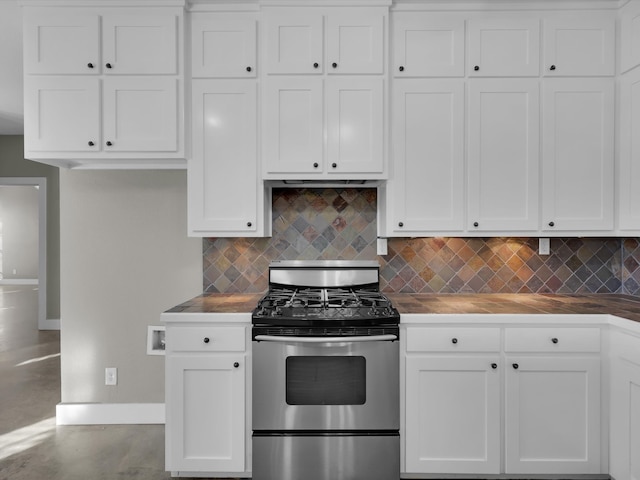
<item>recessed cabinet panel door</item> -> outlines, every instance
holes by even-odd
[[[443,358],[419,356],[408,356],[406,365],[407,379],[405,440],[406,444],[406,473],[441,474],[500,474],[500,432],[501,428],[500,379],[499,360],[495,357]]]
[[[640,430],[640,366],[623,359],[616,359],[612,362],[611,393],[611,424],[610,437],[611,441],[610,452],[610,468],[609,472],[613,478],[624,478],[632,480],[640,479]]]
[[[25,74],[95,74],[100,72],[100,27],[99,18],[97,14],[71,12],[67,9],[54,9],[45,12],[32,13],[30,9],[25,9],[24,24],[24,44]]]
[[[188,166],[190,232],[235,232],[255,235],[257,227],[258,195],[257,163],[256,84],[250,80],[196,80],[193,85],[193,157]]]
[[[349,13],[341,12],[328,17],[327,40],[328,44],[327,65],[326,71],[331,74],[380,74],[384,72],[383,62],[384,54],[384,31],[385,17],[383,12],[377,13],[369,13],[357,12]]]
[[[256,22],[255,18],[231,14],[225,14],[193,13],[191,25],[192,33],[192,72],[194,77],[256,77]]]
[[[533,79],[513,79],[509,80],[475,79],[470,82],[469,109],[468,196],[468,229],[482,231],[509,230],[513,231],[538,230],[539,117],[539,93],[538,81]]]
[[[178,70],[177,58],[178,42],[177,30],[178,18],[173,14],[134,11],[121,14],[111,14],[103,16],[103,71],[108,74],[176,74]]]
[[[470,76],[537,76],[539,72],[539,21],[536,17],[531,19],[515,18],[497,18],[495,19],[473,19],[468,22],[469,51],[468,60],[468,72]]]
[[[394,14],[393,19],[394,45],[394,75],[398,77],[443,76],[454,76],[458,77],[464,75],[464,48],[465,31],[463,18],[433,13],[428,14],[412,12]]]
[[[507,474],[600,474],[600,357],[558,357],[549,358],[509,356],[507,360],[506,373],[506,428],[505,449]]]
[[[269,78],[266,83],[265,92],[265,107],[263,128],[265,149],[264,158],[267,173],[322,173],[324,152],[323,123],[323,81],[318,78]]]
[[[327,157],[327,169],[330,174],[336,174],[364,172],[371,173],[381,173],[383,169],[385,143],[384,138],[383,97],[383,78],[368,78],[352,77],[350,78],[332,78],[327,81],[327,134],[328,138]]]
[[[287,10],[276,9],[265,15],[266,53],[267,73],[293,74],[304,73],[322,73],[324,69],[323,60],[323,36],[324,20],[322,15],[303,13],[288,13]]]
[[[543,85],[543,183],[543,209],[542,228],[547,231],[562,230],[584,231],[595,230],[612,230],[613,222],[614,123],[614,79],[583,78],[579,79],[546,79]]]
[[[167,412],[168,418],[167,424],[168,432],[167,438],[168,456],[167,469],[173,471],[206,472],[243,472],[245,461],[244,443],[245,419],[244,397],[245,391],[244,355],[226,356],[211,357],[182,357],[176,356],[168,360],[167,377],[172,383],[169,391],[171,410]]]
[[[119,78],[113,77],[104,80],[104,151],[123,152],[128,151],[132,152],[177,151],[178,145],[177,118],[177,80],[173,78],[125,77]]]
[[[393,231],[406,233],[436,231],[454,231],[463,229],[464,161],[464,83],[460,80],[407,80],[395,82],[393,130],[394,146],[394,181],[388,188],[393,191]]]
[[[620,9],[620,63],[621,63],[620,70],[624,72],[640,64],[640,35],[640,3],[636,2],[629,2]]]
[[[620,126],[620,220],[619,228],[626,230],[640,230],[640,163],[637,159],[640,159],[640,119],[640,69],[636,69],[621,77],[620,84],[620,113],[621,117]]]
[[[598,17],[558,18],[544,20],[544,75],[553,76],[614,75],[615,63],[615,17],[600,13]]]
[[[98,79],[93,77],[42,77],[26,76],[25,81],[25,147],[26,151],[77,152],[94,152],[100,150],[100,84]]]

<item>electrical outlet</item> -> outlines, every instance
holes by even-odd
[[[387,239],[385,238],[377,238],[377,255],[386,255],[388,254],[387,245]]]
[[[107,385],[112,386],[117,385],[117,368],[115,367],[109,367],[105,368],[105,385]]]
[[[539,255],[549,255],[550,253],[550,239],[548,238],[539,238]]]

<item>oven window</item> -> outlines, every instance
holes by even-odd
[[[286,358],[286,402],[290,405],[363,405],[366,400],[366,362],[365,357],[359,356],[291,356]]]

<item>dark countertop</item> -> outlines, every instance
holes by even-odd
[[[385,293],[401,314],[609,314],[640,322],[640,299],[626,295],[614,294],[409,294]],[[164,313],[247,313],[252,312],[263,293],[258,294],[202,294],[172,308]]]

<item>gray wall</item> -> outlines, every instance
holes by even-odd
[[[202,239],[187,237],[186,171],[75,171],[62,169],[60,173],[61,239],[61,369],[62,381],[61,398],[63,403],[164,403],[164,357],[146,355],[147,325],[160,325],[161,312],[202,292]],[[118,386],[104,386],[104,367],[118,367]]]
[[[50,166],[24,159],[23,139],[22,135],[0,135],[0,177],[43,177],[47,179],[47,312],[46,319],[60,319],[60,223],[59,190],[59,169]]]
[[[38,190],[33,186],[6,186],[0,185],[0,215],[2,243],[2,263],[0,267],[0,271],[4,280],[11,279],[38,279],[39,234]]]

